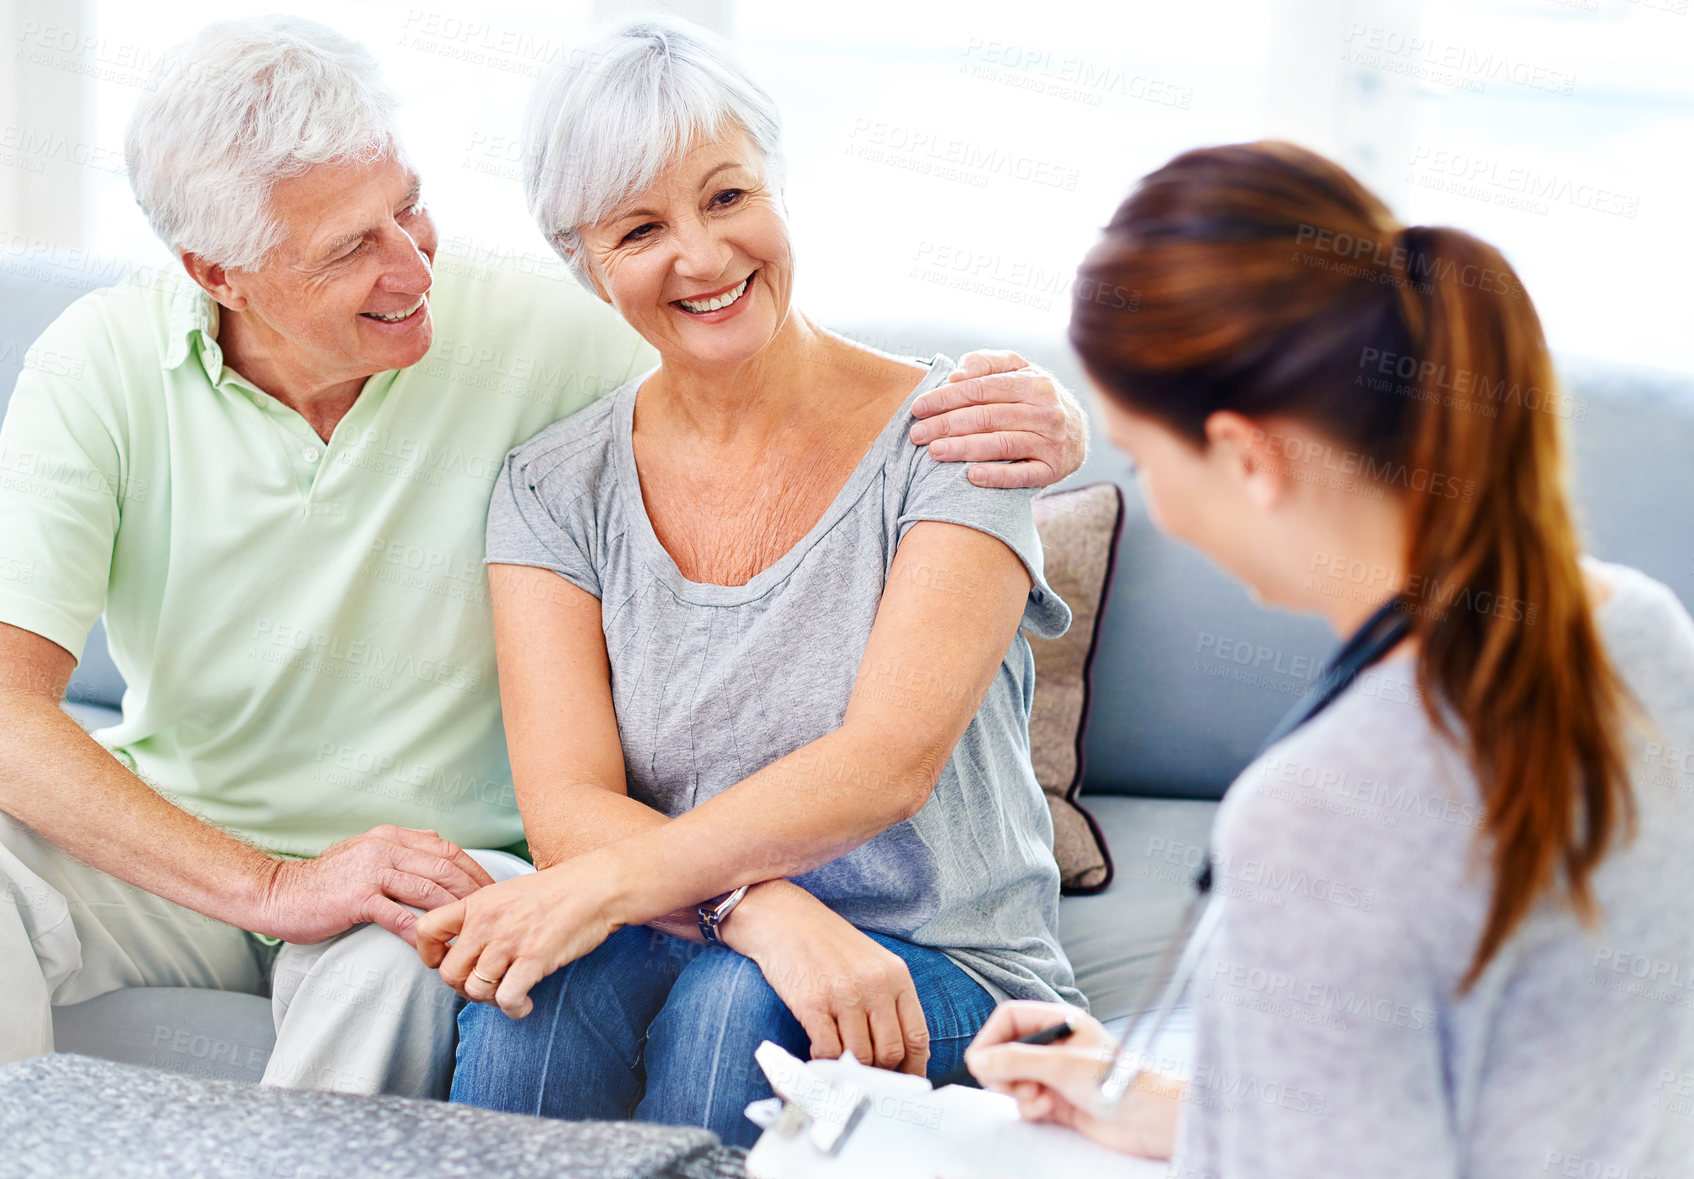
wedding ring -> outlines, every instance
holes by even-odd
[[[501,980],[498,978],[489,978],[473,968],[471,975],[476,978],[491,986],[497,987]]]

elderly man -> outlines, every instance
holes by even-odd
[[[34,579],[0,583],[0,988],[0,1063],[52,1050],[51,1008],[129,986],[184,986],[271,994],[279,1034],[265,1080],[287,1086],[443,1096],[450,1075],[456,998],[412,953],[416,915],[525,868],[498,698],[482,533],[492,484],[512,446],[652,365],[653,353],[606,308],[570,284],[516,276],[478,284],[434,266],[437,235],[392,126],[393,103],[367,50],[320,26],[286,17],[215,25],[187,43],[134,116],[126,149],[137,200],[189,278],[127,284],[80,299],[41,337],[40,349],[82,363],[26,366],[0,434],[0,449],[37,456],[40,478],[0,490],[0,554],[34,563]],[[1048,482],[1076,469],[1086,433],[1079,410],[1042,374],[1005,355],[966,358],[967,379],[932,393],[913,442],[951,435],[945,459],[1011,459],[977,468],[973,478],[1010,485]],[[127,690],[121,723],[90,739],[57,705],[91,625],[102,613]]]

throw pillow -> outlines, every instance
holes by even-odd
[[[1077,800],[1083,775],[1083,737],[1089,698],[1089,675],[1121,527],[1123,495],[1114,483],[1102,482],[1044,493],[1034,500],[1034,517],[1043,546],[1045,574],[1050,586],[1071,608],[1074,623],[1064,636],[1050,640],[1027,635],[1037,667],[1030,728],[1032,762],[1052,813],[1062,891],[1069,896],[1102,892],[1112,880],[1113,865],[1097,822]]]

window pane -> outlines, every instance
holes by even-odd
[[[589,0],[508,0],[472,7],[443,8],[392,4],[379,0],[309,0],[288,6],[291,13],[323,22],[368,45],[378,56],[399,99],[402,135],[422,178],[446,248],[469,253],[486,266],[560,267],[527,216],[517,176],[518,136],[524,102],[542,65],[586,40],[594,26]],[[100,5],[98,38],[109,45],[134,45],[138,59],[156,63],[169,48],[207,20],[206,5],[182,0],[150,0],[145,5],[112,1]],[[91,243],[97,250],[158,263],[164,256],[131,198],[125,176],[107,173],[92,187]],[[121,152],[123,130],[137,93],[132,84],[97,82],[95,108],[97,135]],[[275,10],[271,2],[223,5],[221,17],[252,16]]]
[[[1109,3],[1005,6],[991,18],[981,4],[914,4],[880,0],[847,8],[793,5],[779,0],[742,0],[736,26],[747,64],[784,109],[790,158],[789,201],[801,267],[798,295],[825,322],[966,321],[981,329],[984,344],[1061,330],[1075,265],[1135,178],[1187,146],[1252,137],[1258,131],[1264,102],[1269,12],[1266,4],[1236,0],[1199,6]]]
[[[826,323],[970,322],[986,341],[1051,335],[1063,325],[1071,273],[1100,226],[1137,177],[1187,147],[1280,134],[1334,155],[1368,181],[1410,222],[1458,224],[1500,245],[1521,271],[1559,351],[1694,370],[1679,277],[1694,268],[1694,238],[1680,213],[1694,170],[1684,146],[1694,138],[1694,23],[1685,0],[1217,0],[1191,5],[1101,0],[1050,4],[869,0],[843,6],[745,0],[732,4],[732,33],[749,67],[785,113],[800,303]],[[557,267],[527,218],[516,180],[521,109],[540,65],[584,40],[607,5],[589,0],[504,0],[452,9],[359,0],[310,0],[292,7],[372,45],[402,100],[402,125],[448,245],[496,266]],[[112,259],[165,260],[134,206],[119,160],[124,123],[150,63],[206,17],[205,6],[180,0],[101,2],[94,30],[78,30],[64,66],[89,78],[92,152],[109,166],[63,168],[41,178],[88,212],[85,248]],[[270,8],[269,1],[223,5],[221,16],[253,15]]]
[[[1684,0],[1637,3],[1622,0],[1429,0],[1418,31],[1425,47],[1403,53],[1400,59],[1453,65],[1463,85],[1424,84],[1418,94],[1399,210],[1410,221],[1458,225],[1498,245],[1521,273],[1556,350],[1661,367],[1694,369],[1694,333],[1689,330],[1686,276],[1694,269],[1694,233],[1689,229],[1687,196],[1694,182],[1687,146],[1694,138],[1694,26]]]

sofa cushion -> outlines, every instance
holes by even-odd
[[[1091,456],[1066,485],[1109,479],[1123,487],[1126,504],[1113,588],[1103,622],[1092,680],[1084,792],[1092,808],[1102,793],[1216,799],[1253,756],[1337,642],[1321,619],[1267,609],[1200,553],[1158,534],[1148,517],[1127,458],[1107,443],[1096,413]],[[1629,564],[1664,582],[1694,609],[1694,561],[1688,560],[1688,506],[1694,495],[1694,383],[1687,374],[1557,356],[1567,396],[1557,406],[1569,434],[1576,508],[1586,550],[1605,560]],[[976,347],[1010,348],[1045,368],[1091,410],[1098,400],[1062,332],[1029,321],[1026,333],[984,330],[968,319],[929,323],[865,320],[831,325],[860,340],[900,343],[901,352],[959,356]]]
[[[120,709],[126,685],[111,656],[103,619],[96,621],[84,646],[83,654],[67,686],[66,699],[76,703],[98,706],[116,711]]]
[[[0,1067],[0,1136],[5,1174],[210,1179],[232,1176],[360,1176],[373,1179],[716,1179],[744,1175],[744,1152],[723,1147],[711,1131],[625,1122],[566,1122],[422,1100],[282,1089],[189,1077],[77,1056],[55,1055]]]
[[[1117,872],[1111,888],[1100,895],[1068,896],[1060,901],[1060,939],[1095,1016],[1112,1023],[1132,1011],[1157,958],[1192,893],[1191,880],[1208,839],[1215,804],[1205,801],[1092,795],[1087,802],[1115,853]],[[59,1049],[204,1076],[257,1079],[274,1038],[269,1002],[255,996],[173,988],[139,988],[114,993],[53,1013]]]
[[[1115,1021],[1133,1010],[1163,948],[1194,892],[1191,881],[1204,853],[1216,804],[1210,801],[1096,796],[1088,801],[1113,850],[1118,872],[1111,889],[1101,895],[1064,897],[1060,905],[1060,939],[1076,973],[1077,985],[1089,999],[1092,1012],[1103,1021]]]
[[[253,1082],[260,1081],[275,1041],[272,1005],[268,998],[242,993],[175,987],[138,987],[117,990],[82,1003],[53,1008],[54,1044],[57,1052],[81,1054],[209,1078]]]
[[[1104,482],[1045,493],[1034,501],[1034,517],[1043,547],[1044,573],[1051,588],[1070,606],[1074,621],[1065,635],[1053,640],[1028,635],[1037,674],[1029,730],[1032,762],[1053,814],[1055,852],[1065,893],[1086,894],[1103,890],[1111,880],[1112,862],[1097,823],[1076,800],[1083,776],[1083,732],[1089,705],[1089,678],[1122,515],[1122,497],[1115,484]]]
[[[62,708],[76,720],[82,728],[90,732],[115,725],[121,721],[121,712],[116,708],[96,704],[84,703],[68,697],[60,703]]]

